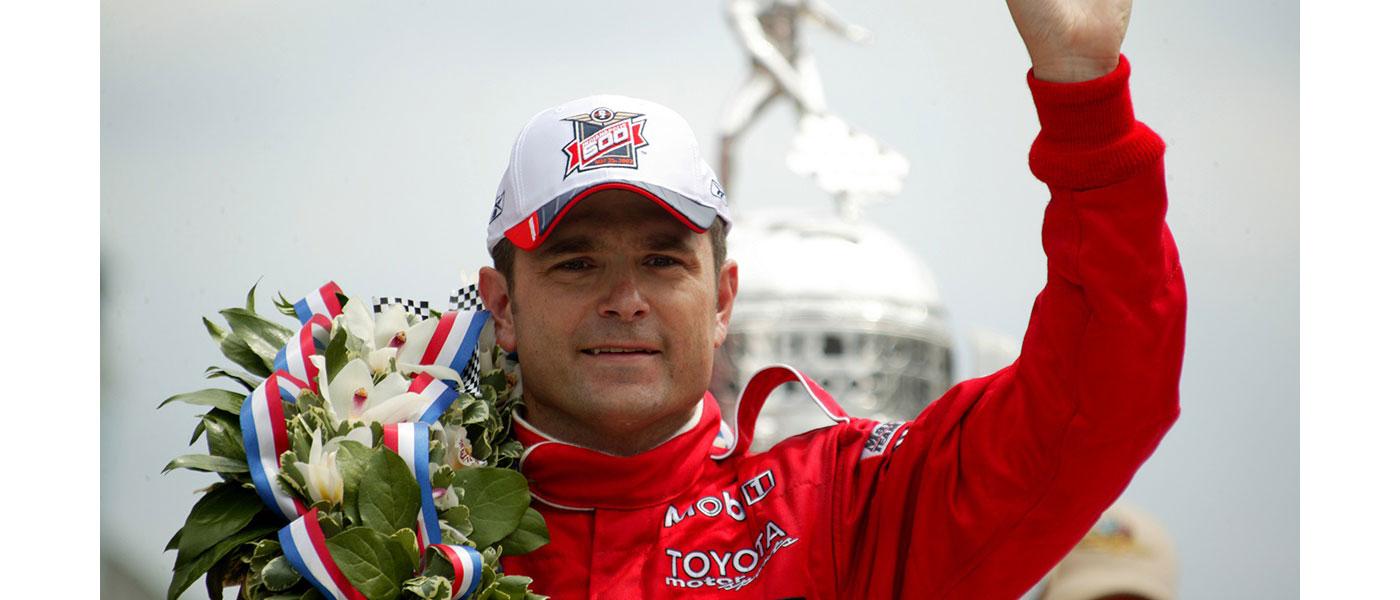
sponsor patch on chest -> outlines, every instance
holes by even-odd
[[[754,508],[770,496],[779,483],[772,469],[760,472],[730,489],[722,489],[694,500],[667,506],[662,524],[663,531],[670,530],[683,522],[695,523],[706,522],[706,526],[696,529],[692,524],[688,531],[702,533],[692,538],[688,532],[674,532],[672,536],[680,535],[662,549],[666,566],[663,570],[664,585],[671,588],[738,590],[755,581],[778,551],[799,541],[790,528],[779,523],[779,517],[755,517]],[[724,532],[755,532],[756,536],[750,541]],[[752,523],[751,518],[763,519]]]

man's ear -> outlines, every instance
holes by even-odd
[[[719,348],[726,338],[734,304],[738,289],[738,272],[737,263],[732,259],[726,261],[721,267],[718,279],[718,287],[714,342],[714,347]]]
[[[513,316],[510,303],[509,288],[504,274],[491,267],[482,267],[479,271],[478,279],[482,301],[492,315],[497,345],[509,352],[516,351],[516,341]]]

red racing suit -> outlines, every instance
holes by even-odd
[[[504,558],[504,571],[533,577],[535,590],[561,600],[581,598],[930,598],[1015,599],[1025,592],[1066,553],[1128,484],[1179,414],[1178,387],[1184,345],[1185,291],[1177,253],[1167,226],[1162,139],[1134,118],[1128,92],[1129,64],[1124,59],[1113,73],[1089,82],[1056,85],[1027,76],[1042,128],[1030,152],[1030,168],[1052,191],[1042,230],[1049,278],[1036,299],[1018,360],[993,375],[959,383],[907,424],[848,419],[808,380],[809,390],[839,423],[784,441],[765,453],[748,454],[748,431],[769,388],[800,376],[787,369],[762,370],[740,398],[737,436],[722,425],[717,404],[708,394],[691,426],[655,449],[630,457],[611,456],[549,439],[525,425],[516,430],[527,450],[521,465],[550,530],[551,542],[529,555]]]

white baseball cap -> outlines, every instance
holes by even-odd
[[[696,233],[707,231],[717,217],[732,223],[723,189],[711,168],[701,157],[696,137],[687,122],[675,112],[654,102],[616,95],[596,95],[570,101],[538,113],[527,122],[513,146],[509,163],[498,188],[488,227],[488,252],[505,238],[524,251],[536,249],[577,202],[599,191],[622,188],[654,201]]]

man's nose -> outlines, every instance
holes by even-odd
[[[606,280],[606,293],[599,305],[599,315],[607,318],[617,318],[624,322],[634,321],[643,317],[649,310],[649,305],[639,287],[634,273],[630,271],[618,273]]]

